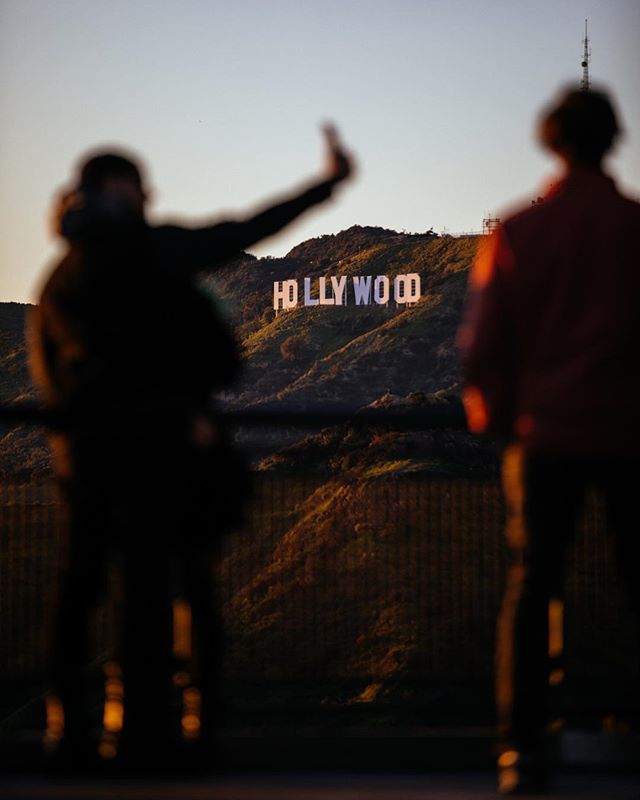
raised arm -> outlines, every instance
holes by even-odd
[[[254,244],[278,232],[308,209],[327,200],[332,194],[336,186],[350,177],[353,173],[352,159],[343,148],[333,127],[328,125],[324,130],[327,147],[327,165],[323,176],[317,181],[281,201],[273,204],[244,221],[228,221],[205,227],[189,229],[168,226],[157,229],[158,236],[165,241],[170,250],[177,251],[178,260],[185,267],[194,271],[211,269]]]

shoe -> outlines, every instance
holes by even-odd
[[[497,766],[498,792],[505,795],[514,795],[545,794],[549,788],[549,773],[545,759],[537,755],[515,750],[506,750],[499,756]]]

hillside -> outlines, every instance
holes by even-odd
[[[245,360],[239,384],[220,399],[225,407],[236,409],[261,407],[306,408],[339,404],[356,408],[372,404],[413,406],[431,402],[433,397],[455,397],[459,379],[454,341],[461,314],[467,272],[476,248],[477,237],[439,237],[432,233],[408,234],[380,228],[355,226],[336,235],[317,237],[294,247],[285,258],[256,258],[246,253],[201,280],[203,288],[237,332]],[[380,458],[386,463],[428,469],[429,465],[450,463],[443,471],[474,470],[486,462],[476,443],[457,433],[446,448],[443,437],[388,435],[372,448],[370,438],[335,430],[309,436],[290,430],[271,437],[271,450],[262,461],[261,469],[294,469],[301,460],[324,473],[353,464],[356,453],[368,447],[367,465]],[[398,305],[392,300],[386,305],[303,306],[276,314],[273,309],[273,281],[310,278],[315,286],[319,277],[346,276],[349,286],[353,276],[394,276],[417,272],[421,277],[422,297],[413,305]],[[0,403],[35,397],[27,371],[23,331],[26,306],[0,303]],[[47,458],[39,435],[19,428],[2,432],[2,465],[5,474],[47,470]],[[438,450],[437,456],[420,460],[414,451],[424,447]]]
[[[367,702],[397,693],[406,678],[463,674],[490,674],[495,613],[500,592],[502,561],[498,489],[445,481],[409,480],[331,480],[314,487],[291,478],[281,501],[269,479],[263,482],[261,506],[280,513],[289,497],[292,509],[287,516],[288,525],[279,530],[279,513],[261,514],[249,534],[230,540],[223,563],[225,616],[230,622],[230,646],[226,654],[227,668],[234,676],[254,676],[257,663],[269,679],[314,680],[304,691],[321,693],[322,702]],[[341,694],[332,698],[326,687],[332,684]],[[477,603],[474,591],[490,602]],[[241,582],[230,578],[241,574]]]
[[[245,356],[244,376],[230,399],[235,408],[275,402],[302,407],[323,403],[351,403],[357,406],[369,404],[387,392],[404,396],[413,391],[433,392],[454,387],[459,379],[453,341],[460,317],[468,268],[475,252],[476,237],[453,239],[355,228],[338,235],[328,244],[341,255],[338,260],[320,258],[325,236],[294,248],[285,259],[266,259],[230,264],[209,280],[239,328]],[[414,306],[354,306],[300,307],[274,315],[272,307],[272,284],[277,280],[327,277],[333,275],[385,275],[391,277],[412,271],[421,274],[422,298]],[[294,337],[296,350],[286,358],[282,353],[283,344]],[[310,261],[291,257],[296,253],[306,253]],[[367,231],[374,231],[367,242]]]
[[[29,305],[14,303],[0,303],[0,404],[35,400],[38,396],[32,385],[28,371],[25,336],[25,324]],[[46,473],[50,467],[49,453],[42,431],[26,426],[0,426],[0,477],[7,476],[24,480],[34,473],[39,474]]]
[[[30,391],[30,382],[26,363],[25,330],[26,313],[28,306],[17,303],[0,303],[0,403],[6,403],[21,399],[28,395]]]

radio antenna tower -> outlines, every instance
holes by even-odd
[[[583,41],[584,46],[583,59],[581,63],[582,69],[583,70],[582,75],[581,89],[584,91],[590,91],[590,83],[589,66],[591,55],[588,34],[588,20],[585,18],[585,35]]]

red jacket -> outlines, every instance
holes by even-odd
[[[573,454],[640,454],[640,204],[623,197],[609,177],[595,170],[576,169],[550,191],[544,201],[508,218],[492,236],[482,241],[470,277],[465,321],[459,335],[466,378],[465,404],[471,429],[503,434],[520,441],[531,451]]]

